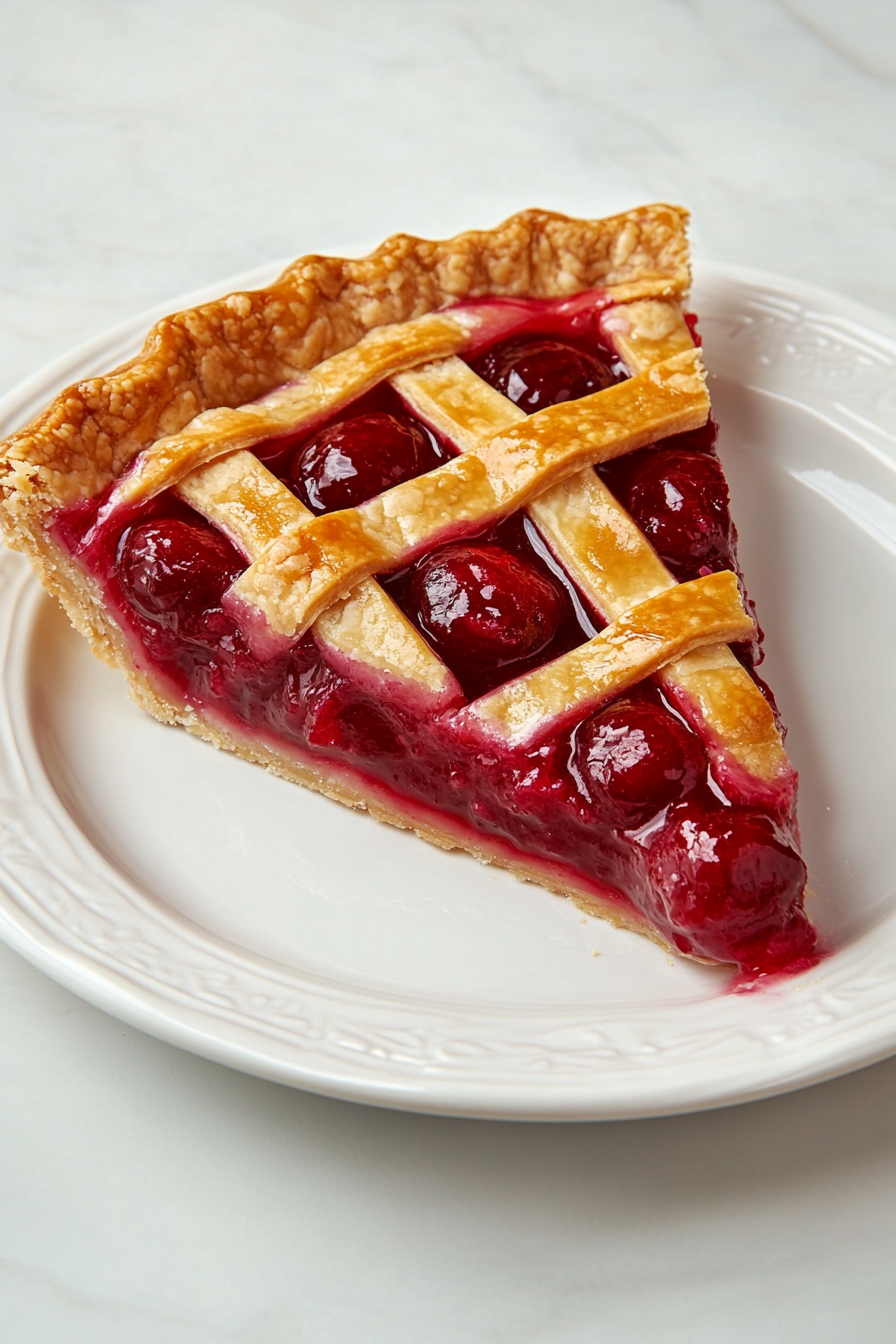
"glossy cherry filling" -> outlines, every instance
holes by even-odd
[[[599,392],[613,385],[626,375],[610,350],[595,342],[589,346],[572,344],[569,340],[562,341],[552,336],[532,334],[506,340],[482,353],[478,358],[470,361],[473,368],[484,380],[529,414],[546,407]]]
[[[455,455],[458,451],[410,413],[402,400],[388,384],[378,385],[315,426],[256,445],[254,454],[297,495],[312,512],[319,514],[356,506],[394,486],[433,470]]]
[[[416,563],[409,587],[409,597],[422,630],[440,654],[473,668],[488,664],[499,670],[540,653],[555,636],[560,617],[560,599],[557,589],[533,567],[497,545],[459,542],[449,545]]]
[[[396,485],[436,468],[445,459],[433,434],[409,416],[382,411],[355,412],[322,430],[294,453],[285,481],[313,512],[320,513],[356,506]]]
[[[750,976],[810,965],[816,938],[800,905],[805,876],[788,817],[729,804],[712,779],[704,745],[651,681],[527,750],[489,747],[458,730],[450,711],[435,712],[400,694],[384,698],[330,666],[311,632],[269,663],[253,658],[238,628],[221,607],[222,595],[248,563],[220,532],[170,494],[94,526],[102,499],[76,505],[57,516],[55,537],[102,586],[108,603],[128,638],[134,662],[172,696],[244,736],[359,778],[398,808],[483,836],[506,855],[531,856],[581,889],[639,911],[682,952],[738,964]],[[470,699],[577,646],[601,625],[553,559],[530,521],[519,514],[482,533],[450,543],[381,582],[456,676]],[[389,388],[378,388],[313,431],[260,445],[256,452],[316,510],[343,507],[444,461],[452,450],[413,420]],[[726,538],[734,565],[734,536],[710,430],[634,454],[615,483],[621,496],[653,518],[669,507],[662,543],[691,565],[722,563]],[[546,399],[571,387],[570,369],[615,379],[611,361],[582,353],[581,331],[575,331],[581,362],[557,351],[536,331],[537,357],[527,360],[505,340],[493,367],[507,356],[531,395]],[[685,554],[688,511],[699,520],[697,554]],[[554,345],[576,345],[549,332]]]
[[[719,570],[736,568],[736,535],[730,515],[727,482],[716,454],[695,442],[694,435],[682,435],[679,442],[673,439],[630,456],[623,470],[609,465],[602,474],[676,578],[683,582]]]
[[[602,711],[593,714],[577,728],[573,766],[599,817],[610,825],[627,829],[641,828],[666,807],[690,795],[706,775],[706,760],[696,736],[670,709],[642,695],[619,699]]]
[[[438,548],[410,567],[379,577],[379,582],[423,635],[454,674],[468,699],[475,699],[516,676],[520,676],[584,643],[603,624],[553,558],[531,521],[518,513],[476,536]]]

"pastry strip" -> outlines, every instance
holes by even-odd
[[[437,712],[464,700],[455,678],[391,599],[371,578],[360,583],[347,600],[333,605],[313,626],[313,634],[333,664],[351,660],[353,664],[393,677],[412,691],[436,700],[431,712]],[[179,483],[176,493],[231,538],[252,561],[286,528],[314,516],[252,453],[242,449],[196,470]]]
[[[707,420],[709,405],[699,354],[692,349],[630,380],[577,401],[552,406],[503,431],[433,471],[396,487],[358,507],[318,517],[285,532],[231,588],[228,598],[247,627],[253,618],[245,610],[254,608],[275,633],[290,639],[305,630],[328,605],[348,592],[361,578],[405,563],[427,547],[510,514],[585,465],[607,460],[670,434],[701,426]]]
[[[645,299],[626,304],[612,305],[601,314],[600,328],[603,335],[616,350],[632,373],[639,373],[694,346],[693,337],[683,317],[680,304],[673,300]]]
[[[103,511],[104,517],[117,507],[152,497],[207,461],[280,434],[291,433],[313,424],[398,371],[460,349],[468,340],[475,320],[463,311],[455,317],[443,313],[429,314],[415,321],[374,330],[355,345],[318,365],[299,380],[280,388],[259,401],[236,408],[223,407],[200,414],[179,433],[157,440],[136,462],[133,469],[120,479]]]
[[[586,468],[531,501],[527,510],[565,570],[605,620],[612,621],[629,608],[675,585],[675,581],[633,520],[592,469]],[[753,795],[758,784],[777,784],[793,774],[773,710],[757,685],[725,643],[677,659],[659,672],[657,677],[680,711],[704,738],[717,772],[734,795]],[[477,376],[464,362],[456,357],[397,375],[392,381],[411,409],[465,451],[475,446],[480,433],[496,433],[527,418],[524,412]],[[694,344],[678,304],[652,299],[612,308],[604,316],[604,324],[633,373],[643,373],[658,354],[666,358]]]
[[[754,622],[744,608],[736,575],[727,570],[672,587],[632,608],[587,643],[529,673],[510,682],[458,712],[455,721],[511,746],[531,745],[546,733],[580,719],[671,661],[706,644],[747,638],[755,632]]]

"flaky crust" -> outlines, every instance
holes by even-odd
[[[45,587],[59,599],[76,628],[90,640],[95,654],[123,670],[134,687],[134,673],[121,635],[108,618],[96,587],[55,544],[45,528],[52,511],[77,499],[90,498],[116,479],[139,452],[162,435],[177,433],[202,410],[243,405],[353,344],[377,325],[409,320],[458,299],[491,295],[561,296],[603,286],[619,300],[685,293],[690,280],[685,209],[657,203],[602,220],[580,220],[537,209],[521,212],[493,230],[468,232],[439,243],[397,234],[367,257],[357,260],[312,256],[296,260],[271,287],[232,295],[163,319],[152,328],[139,355],[108,374],[69,386],[30,424],[0,443],[0,523],[9,546],[26,553]]]
[[[46,527],[53,511],[76,500],[94,497],[119,476],[138,453],[162,436],[177,433],[203,410],[246,405],[359,340],[376,326],[408,321],[461,299],[488,296],[561,297],[600,288],[618,302],[685,295],[690,279],[686,233],[687,211],[668,205],[651,205],[604,220],[578,220],[538,210],[522,211],[494,230],[469,232],[439,243],[397,234],[360,261],[314,256],[299,259],[269,288],[235,294],[161,320],[150,332],[139,355],[108,374],[69,386],[35,421],[0,444],[0,522],[9,545],[27,553],[43,585],[56,596],[98,656],[125,673],[133,698],[160,722],[182,726],[207,741],[347,805],[365,808],[380,820],[411,830],[444,849],[459,848],[560,894],[573,896],[583,908],[663,942],[637,915],[577,884],[547,862],[503,853],[482,836],[455,833],[450,824],[419,816],[324,762],[306,766],[284,752],[242,736],[164,695],[133,663],[126,639],[107,613],[99,589],[54,542]]]
[[[410,320],[459,299],[489,295],[563,296],[602,287],[620,301],[686,292],[689,282],[685,210],[667,205],[651,205],[604,220],[578,220],[536,209],[519,213],[494,230],[468,232],[438,243],[397,234],[367,257],[357,260],[312,256],[299,259],[269,288],[235,294],[161,320],[150,332],[140,355],[109,374],[70,386],[38,418],[3,443],[0,461],[0,509],[7,515],[58,506],[99,493],[149,442],[182,429],[196,414],[213,407],[244,405],[356,342],[375,326]]]

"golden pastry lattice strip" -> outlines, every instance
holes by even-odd
[[[477,324],[476,316],[464,311],[454,315],[434,312],[414,321],[374,329],[354,346],[322,362],[300,380],[282,387],[259,401],[236,408],[223,407],[199,414],[181,432],[158,440],[138,457],[133,469],[122,477],[104,508],[103,517],[120,505],[148,498],[173,485],[195,468],[237,449],[248,448],[262,440],[310,425],[397,372],[462,348]]]
[[[672,699],[691,722],[704,725],[711,752],[719,749],[749,776],[766,783],[795,778],[772,708],[751,677],[725,643],[696,651],[659,671],[658,678]],[[647,299],[608,308],[602,315],[601,328],[633,372],[639,372],[683,347],[692,339],[677,302]],[[726,781],[730,792],[736,796],[738,779]]]
[[[682,314],[681,306],[676,301],[657,299],[647,299],[609,307],[601,314],[600,327],[602,333],[614,347],[632,373],[641,372],[675,355],[693,347],[693,338]]]
[[[540,495],[527,509],[562,565],[605,619],[614,620],[629,608],[676,584],[638,527],[590,467]],[[688,655],[663,668],[658,677],[676,704],[705,740],[716,765],[724,775],[732,763],[761,783],[771,784],[789,777],[792,771],[772,709],[751,677],[725,643]],[[526,418],[525,413],[487,384],[457,357],[397,375],[391,380],[412,410],[465,450],[473,447],[481,435],[495,433]],[[643,372],[657,356],[668,357],[693,342],[678,305],[654,299],[608,309],[604,324],[632,372]],[[729,785],[736,792],[740,784],[736,778]]]
[[[608,622],[635,605],[677,583],[634,522],[590,466],[531,500],[526,510],[545,536],[563,566]],[[395,376],[391,381],[412,411],[468,453],[485,437],[530,420],[526,413],[479,377],[460,359],[453,357]]]
[[[363,577],[397,566],[455,531],[468,530],[508,515],[587,464],[604,461],[647,444],[658,437],[698,427],[705,423],[710,408],[699,356],[693,349],[625,382],[582,399],[546,408],[431,472],[400,485],[356,508],[317,517],[285,532],[234,585],[230,593],[237,603],[260,614],[274,632],[289,639],[307,629],[317,616]]]
[[[634,607],[585,644],[526,675],[516,679],[458,712],[457,721],[511,746],[531,745],[544,733],[583,717],[674,659],[712,642],[745,639],[755,632],[754,622],[744,609],[736,574],[725,571],[672,587]]]
[[[429,707],[434,713],[464,700],[455,678],[390,598],[371,578],[358,585],[349,598],[328,609],[315,623],[314,634],[333,664],[351,660],[354,676],[366,669],[395,678],[400,685],[433,701]],[[242,449],[195,470],[180,482],[176,493],[228,535],[252,561],[285,529],[314,515],[251,453]]]
[[[132,503],[174,486],[180,478],[204,463],[279,434],[290,433],[312,424],[397,372],[449,354],[465,346],[480,327],[494,328],[495,337],[501,334],[501,317],[488,309],[459,309],[448,312],[433,312],[411,321],[376,327],[353,346],[319,363],[307,374],[252,403],[233,408],[225,406],[202,412],[177,433],[157,440],[139,456],[133,469],[122,477],[102,512],[104,516],[121,504]],[[610,307],[602,324],[626,359],[628,346],[640,356],[640,361],[628,359],[634,371],[648,368],[693,346],[676,302],[648,299]]]

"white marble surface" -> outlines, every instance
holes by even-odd
[[[169,295],[280,255],[408,230],[439,233],[496,220],[528,203],[594,214],[663,196],[689,204],[701,255],[779,270],[896,309],[893,251],[896,13],[886,1],[558,0],[428,0],[304,0],[17,3],[0,2],[0,392],[78,340]],[[556,1128],[445,1121],[377,1112],[303,1095],[231,1073],[155,1042],[86,1006],[0,947],[0,1339],[11,1344],[193,1344],[453,1340],[566,1342],[891,1341],[896,1325],[894,1198],[896,1194],[896,1061],[808,1092],[728,1112],[632,1124]]]

